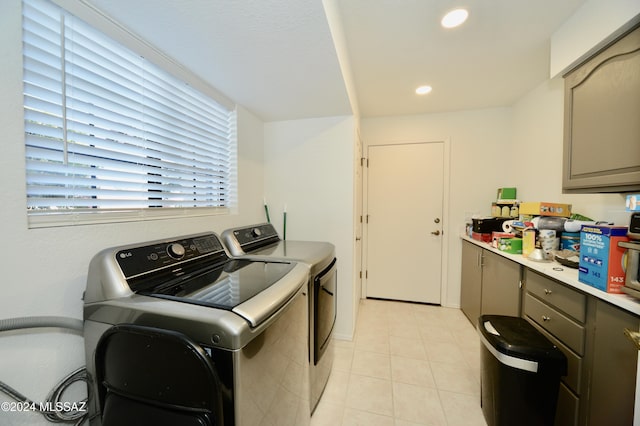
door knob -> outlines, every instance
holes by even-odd
[[[430,233],[437,236],[440,235],[440,231],[438,230],[434,231],[433,231]]]

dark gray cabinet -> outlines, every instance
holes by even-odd
[[[482,248],[466,241],[462,241],[462,258],[461,281],[461,308],[464,313],[472,324],[477,327],[477,321],[480,315],[482,280]]]
[[[561,379],[555,426],[585,425],[596,426],[608,424],[629,425],[633,424],[638,349],[624,334],[624,328],[634,331],[640,330],[640,318],[624,310],[529,269],[525,268],[524,277],[525,293],[523,315],[566,355],[568,362],[568,374]]]
[[[519,316],[521,295],[520,291],[521,273],[521,265],[504,257],[490,251],[483,250],[482,275],[481,314]]]
[[[640,328],[640,318],[598,299],[596,308],[595,321],[594,344],[590,389],[590,400],[588,417],[590,425],[629,425],[633,424],[638,350],[635,346],[624,334],[624,328],[637,332]]]
[[[565,75],[565,94],[563,192],[620,192],[640,190],[640,71],[640,26],[637,26],[581,65]]]
[[[461,298],[461,308],[469,320],[476,326],[479,315],[487,314],[520,316],[520,292],[521,266],[517,263],[467,241],[462,242]]]
[[[586,295],[527,268],[524,273],[525,293],[524,301],[523,316],[527,319],[561,350],[567,358],[568,366],[567,375],[561,378],[555,426],[575,426],[585,423],[580,419],[585,417],[584,406],[585,383],[584,376],[586,372],[584,365],[588,357],[586,353],[587,328],[586,324],[587,316],[588,299]]]

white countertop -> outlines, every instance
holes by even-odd
[[[536,262],[528,259],[519,254],[512,254],[501,251],[491,246],[490,244],[472,239],[466,235],[461,235],[462,239],[523,265],[530,269],[534,270],[579,290],[603,300],[634,314],[640,316],[640,300],[634,298],[625,294],[613,294],[607,293],[589,285],[580,282],[578,278],[578,270],[564,266],[555,261],[547,262]]]

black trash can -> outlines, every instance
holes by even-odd
[[[567,360],[564,354],[543,335],[523,318],[493,315],[484,315],[479,318],[479,329],[481,344],[481,403],[484,416],[488,426],[500,426],[525,425],[537,426],[554,425],[560,377],[567,374]]]

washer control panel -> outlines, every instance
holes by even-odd
[[[174,240],[160,241],[148,245],[118,250],[115,255],[116,260],[126,278],[132,277],[165,267],[179,264],[203,257],[218,256],[224,261],[228,258],[220,241],[215,234],[205,234],[196,236],[185,237]]]
[[[238,243],[243,247],[257,242],[274,239],[279,240],[278,234],[272,224],[268,223],[264,223],[244,228],[234,230],[233,234]]]

